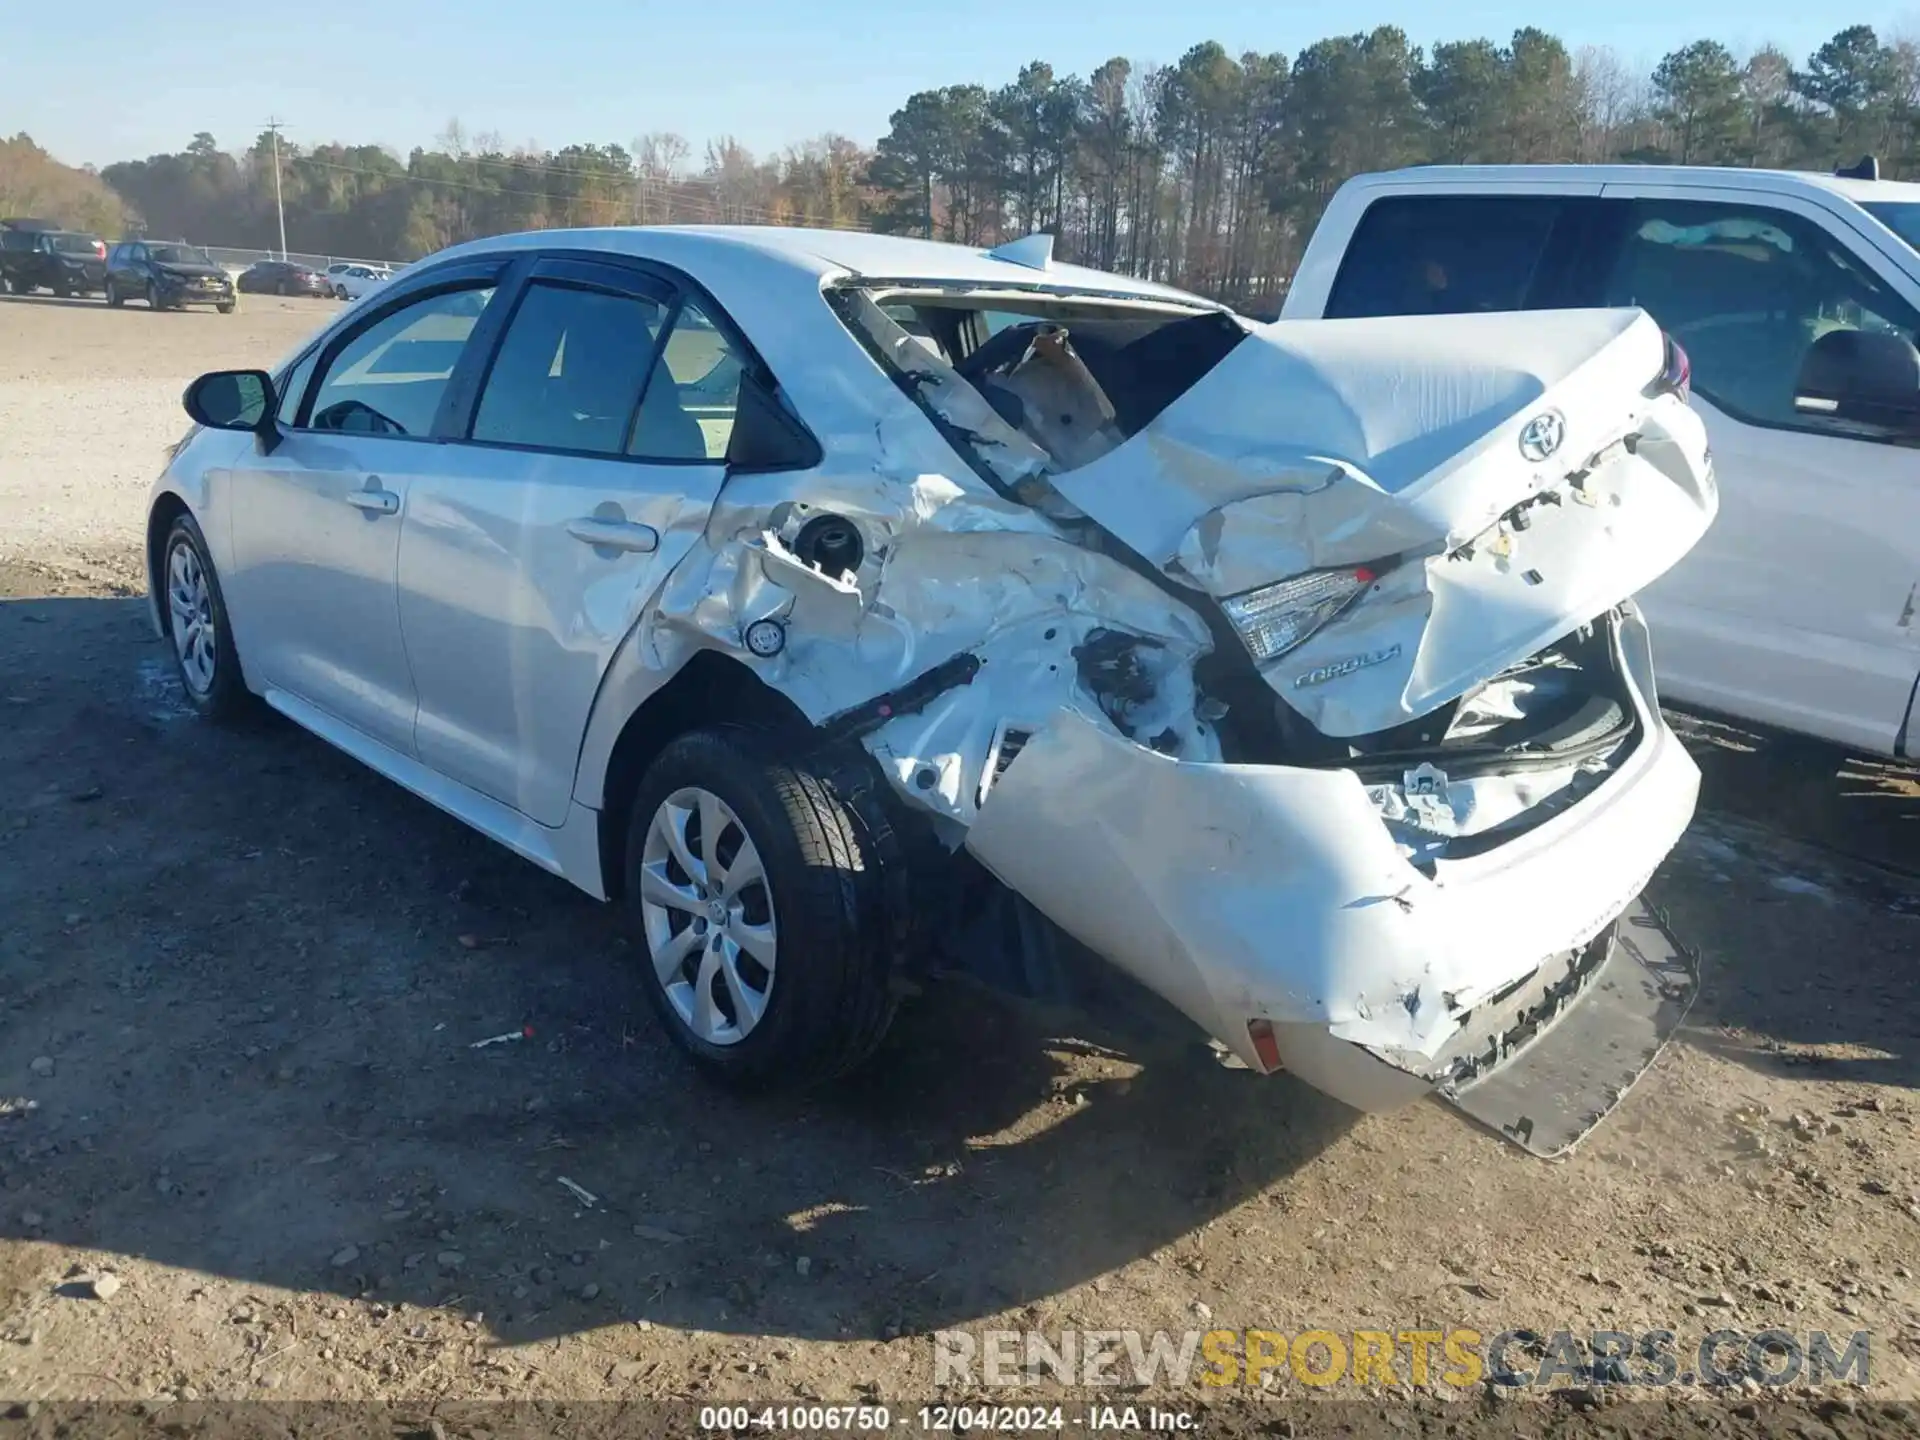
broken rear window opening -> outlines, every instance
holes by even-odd
[[[1224,311],[1120,302],[1067,293],[1008,295],[949,291],[877,294],[864,288],[829,289],[828,299],[839,317],[984,480],[1009,497],[1033,503],[1046,491],[1041,476],[1076,469],[1101,457],[1146,426],[1246,338],[1245,329]]]

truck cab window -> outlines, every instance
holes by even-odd
[[[1700,395],[1735,418],[1766,425],[1858,433],[1860,427],[1843,414],[1824,413],[1799,399],[1802,375],[1815,346],[1836,331],[1883,337],[1868,344],[1911,346],[1920,330],[1920,316],[1860,259],[1816,223],[1787,211],[1755,205],[1649,200],[1639,202],[1606,290],[1605,304],[1643,307],[1685,348],[1691,360],[1694,386]]]
[[[1382,197],[1364,211],[1323,312],[1328,318],[1503,311],[1524,309],[1564,204],[1557,196],[1470,196],[1426,195]]]

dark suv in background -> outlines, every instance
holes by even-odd
[[[104,288],[106,248],[100,238],[91,234],[60,229],[37,222],[0,222],[0,278],[14,294],[27,294],[42,288],[62,297],[99,291]]]
[[[114,246],[107,262],[105,293],[108,305],[118,307],[130,298],[141,298],[153,309],[183,308],[193,304],[212,305],[222,313],[233,313],[238,302],[232,276],[202,251],[184,243],[141,240],[123,242]]]

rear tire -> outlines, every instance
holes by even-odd
[[[118,291],[112,281],[108,280],[105,285],[104,292],[105,303],[112,308],[122,308],[124,304],[124,298]]]
[[[166,538],[159,575],[161,606],[176,670],[189,703],[205,718],[221,724],[233,724],[252,716],[255,704],[242,676],[222,592],[201,530],[189,513],[177,516]]]
[[[643,777],[628,811],[623,880],[627,904],[637,917],[644,944],[642,984],[669,1034],[705,1076],[739,1090],[819,1084],[845,1074],[870,1055],[890,1025],[896,1003],[891,977],[896,949],[885,877],[892,837],[859,800],[859,783],[824,754],[795,755],[774,738],[741,731],[700,730],[669,743]]]

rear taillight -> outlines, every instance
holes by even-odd
[[[1690,361],[1684,349],[1669,336],[1664,336],[1665,349],[1663,367],[1654,387],[1655,393],[1668,393],[1676,395],[1684,401],[1690,398],[1691,378]]]

